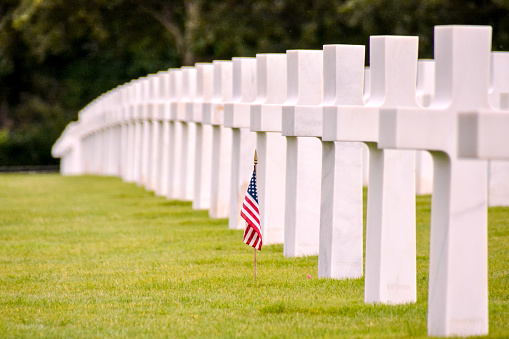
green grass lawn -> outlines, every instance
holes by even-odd
[[[363,303],[364,279],[344,280],[317,279],[317,257],[283,258],[281,245],[264,247],[258,255],[258,281],[253,281],[253,249],[242,243],[242,231],[228,230],[226,219],[210,220],[206,211],[193,211],[189,202],[170,201],[157,197],[132,184],[127,184],[116,178],[86,177],[63,177],[56,175],[0,175],[0,337],[278,337],[350,337],[361,338],[400,337],[426,337],[430,199],[428,195],[417,199],[417,265],[418,303],[399,306],[367,305]],[[492,208],[489,212],[489,289],[490,337],[509,337],[509,208]]]

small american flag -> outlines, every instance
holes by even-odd
[[[241,211],[241,216],[246,220],[247,224],[246,228],[244,232],[244,243],[248,244],[256,249],[261,250],[262,242],[262,237],[260,224],[260,220],[258,200],[256,184],[256,170],[254,170],[247,192],[245,196]]]

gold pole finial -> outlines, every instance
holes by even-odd
[[[254,161],[255,166],[258,162],[257,156],[257,152],[255,148]]]

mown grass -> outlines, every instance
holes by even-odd
[[[0,175],[0,337],[278,337],[349,337],[362,338],[399,337],[426,337],[426,327],[430,199],[426,196],[417,198],[418,223],[417,231],[418,303],[400,306],[366,305],[363,301],[363,279],[343,280],[317,279],[317,257],[283,258],[281,246],[265,246],[258,256],[258,281],[253,281],[253,250],[242,242],[242,231],[228,230],[226,220],[210,220],[206,211],[192,211],[190,203],[166,200],[115,178],[87,177],[63,177],[56,175]],[[490,220],[489,235],[490,337],[509,337],[509,208],[494,208],[489,211]]]

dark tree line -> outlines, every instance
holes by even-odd
[[[494,27],[493,50],[509,50],[509,0],[424,0],[298,0],[224,0],[220,1],[204,0],[1,0],[0,5],[0,166],[50,164],[58,162],[49,155],[51,147],[69,121],[76,119],[79,110],[98,95],[129,80],[164,69],[219,59],[230,59],[235,56],[253,56],[257,53],[270,52],[283,52],[290,48],[321,49],[324,44],[341,43],[368,45],[370,35],[392,34],[405,35],[418,35],[420,39],[420,57],[432,58],[433,26],[440,24],[488,24]]]

